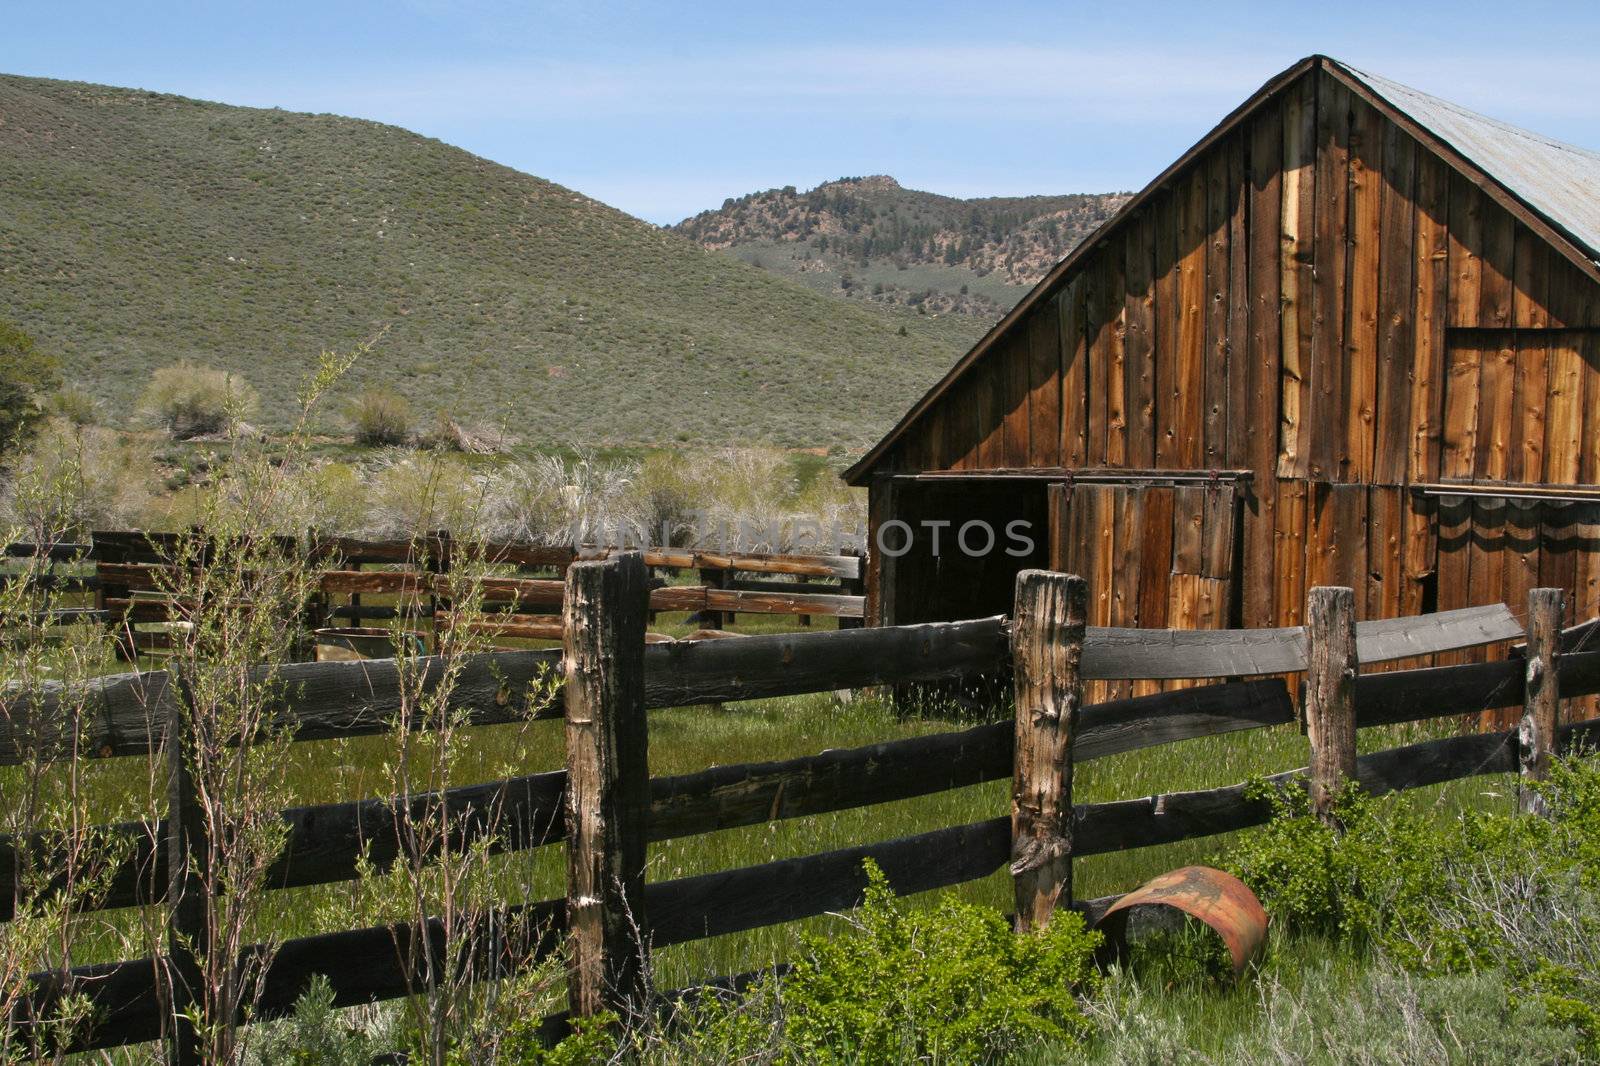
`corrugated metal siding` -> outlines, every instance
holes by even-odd
[[[1342,68],[1413,120],[1444,141],[1578,242],[1590,258],[1600,261],[1600,155],[1478,114],[1465,108],[1382,77],[1340,64]]]

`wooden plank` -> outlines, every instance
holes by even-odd
[[[1082,273],[1085,283],[1085,341],[1087,380],[1086,413],[1086,442],[1085,463],[1104,466],[1107,440],[1109,351],[1108,328],[1108,257],[1102,253],[1094,256],[1084,267]]]
[[[1378,407],[1380,271],[1384,190],[1382,147],[1386,123],[1376,109],[1354,99],[1349,138],[1349,198],[1344,353],[1342,436],[1338,453],[1338,477],[1342,480],[1370,483],[1375,471],[1375,439]]]
[[[1436,500],[1437,558],[1436,604],[1438,610],[1449,610],[1473,605],[1470,584],[1473,530],[1473,510],[1471,501],[1458,498],[1440,498]],[[1441,665],[1463,661],[1463,656],[1448,653],[1435,660]]]
[[[1115,557],[1111,570],[1112,598],[1107,625],[1134,629],[1138,624],[1140,566],[1146,543],[1144,523],[1146,487],[1123,487],[1118,493],[1115,538]],[[1106,694],[1108,699],[1122,699],[1132,695],[1131,685],[1123,683],[1112,685]]]
[[[1175,457],[1180,466],[1193,469],[1203,465],[1204,449],[1206,298],[1206,186],[1204,170],[1196,168],[1179,184],[1177,284],[1178,316],[1175,335],[1177,364],[1174,382],[1174,420],[1172,426],[1176,436]]]
[[[1580,358],[1585,367],[1585,391],[1583,443],[1580,453],[1580,473],[1582,482],[1589,484],[1600,483],[1600,403],[1593,402],[1600,399],[1600,351],[1600,331],[1586,331],[1578,335]]]
[[[1204,171],[1206,204],[1205,225],[1204,289],[1205,297],[1201,318],[1204,331],[1204,344],[1201,357],[1203,389],[1203,422],[1201,466],[1210,470],[1228,465],[1228,329],[1230,294],[1230,223],[1231,209],[1229,157],[1239,151],[1240,139],[1233,135],[1206,156]]]
[[[1243,624],[1265,628],[1275,623],[1275,534],[1277,495],[1276,476],[1281,416],[1283,315],[1288,312],[1282,296],[1283,109],[1269,107],[1252,122],[1249,158],[1247,288],[1250,295],[1247,364],[1249,417],[1239,419],[1246,435],[1244,462],[1255,475],[1244,505],[1243,581],[1241,587]]]
[[[1027,330],[1018,330],[1004,343],[998,346],[988,357],[998,363],[1004,390],[1001,459],[1002,466],[1024,466],[1030,462],[1030,415],[1028,406],[1030,390],[1031,355]]]
[[[648,926],[644,897],[645,819],[649,804],[648,729],[646,720],[644,651],[646,570],[641,555],[626,553],[604,561],[574,563],[566,573],[564,658],[566,758],[568,985],[569,1010],[580,1018],[606,1010],[627,1011],[643,1001],[649,969],[648,942],[636,932]]]
[[[1448,242],[1449,281],[1447,307],[1447,325],[1454,327],[1474,327],[1480,324],[1480,296],[1482,288],[1483,209],[1488,203],[1464,176],[1452,171],[1449,180],[1449,219]]]
[[[1130,629],[1090,627],[1086,640],[1082,669],[1084,679],[1197,679],[1289,673],[1305,668],[1304,637],[1298,628],[1231,630],[1213,630],[1194,628]]]
[[[1393,123],[1384,123],[1382,203],[1379,233],[1380,248],[1378,268],[1377,405],[1372,480],[1378,485],[1400,485],[1406,482],[1413,366],[1417,354],[1414,319],[1416,250],[1416,144]]]
[[[1515,233],[1515,220],[1510,213],[1486,200],[1481,192],[1477,192],[1480,202],[1480,229],[1482,236],[1482,250],[1480,265],[1478,325],[1487,328],[1510,328],[1514,323],[1513,292]]]
[[[1275,532],[1275,598],[1277,620],[1281,625],[1298,625],[1302,621],[1306,575],[1308,536],[1309,487],[1306,482],[1279,480],[1278,485],[1278,501]]]
[[[1315,284],[1316,85],[1320,79],[1304,78],[1286,91],[1284,100],[1281,215],[1280,285],[1281,297],[1280,335],[1281,361],[1280,451],[1277,473],[1281,478],[1303,478],[1309,475],[1310,390],[1315,311],[1313,295]]]
[[[1170,579],[1174,541],[1174,509],[1175,489],[1168,487],[1150,487],[1144,490],[1144,519],[1145,539],[1139,560],[1138,611],[1139,625],[1148,628],[1160,628],[1167,625],[1169,617]]]
[[[1516,337],[1516,382],[1513,403],[1513,426],[1512,445],[1508,475],[1513,480],[1535,482],[1550,481],[1546,474],[1547,409],[1553,400],[1550,376],[1550,339],[1518,333]]]
[[[1354,592],[1348,587],[1320,587],[1310,590],[1307,613],[1308,664],[1305,693],[1305,720],[1310,749],[1310,788],[1313,812],[1325,823],[1339,825],[1335,804],[1345,782],[1356,777],[1356,737],[1355,680],[1358,669]]]
[[[1125,240],[1125,326],[1124,351],[1126,397],[1125,410],[1128,425],[1125,461],[1134,468],[1155,466],[1156,414],[1155,288],[1154,279],[1155,242],[1152,211],[1141,212],[1130,221]]]
[[[1541,538],[1545,505],[1529,501],[1511,501],[1503,510],[1503,539],[1505,559],[1503,564],[1501,602],[1519,611],[1527,604],[1530,591],[1538,587],[1541,567]]]
[[[1585,366],[1581,355],[1579,338],[1569,332],[1548,337],[1548,395],[1545,424],[1543,482],[1555,485],[1571,485],[1579,482],[1583,449],[1584,391]],[[1530,338],[1524,338],[1522,343],[1536,343]]]
[[[1206,555],[1205,547],[1205,512],[1206,488],[1202,485],[1184,485],[1173,488],[1173,528],[1172,573],[1177,574],[1200,575]]]
[[[1069,467],[1083,466],[1087,453],[1088,354],[1086,348],[1084,320],[1084,285],[1082,274],[1077,274],[1069,281],[1056,300],[1061,341],[1062,375],[1062,391],[1059,453],[1063,464]]]
[[[1224,461],[1231,466],[1248,465],[1251,455],[1251,434],[1260,425],[1261,411],[1253,407],[1252,334],[1250,323],[1253,301],[1249,286],[1249,264],[1250,244],[1248,216],[1251,185],[1248,169],[1246,132],[1233,136],[1228,154],[1228,289],[1230,296],[1227,306],[1226,341],[1224,349],[1227,384],[1227,444]]]
[[[1010,820],[1004,817],[879,843],[648,885],[645,898],[652,919],[647,933],[654,947],[662,947],[849,909],[860,904],[867,885],[863,865],[869,859],[878,865],[896,894],[907,895],[942,888],[988,876],[1007,862],[1011,844]]]
[[[1521,634],[1522,626],[1505,604],[1495,603],[1416,616],[1374,619],[1358,622],[1356,632],[1358,658],[1363,665],[1405,659],[1514,639]]]
[[[1415,297],[1411,310],[1416,353],[1412,365],[1409,429],[1408,480],[1427,481],[1439,476],[1443,421],[1443,401],[1446,385],[1446,305],[1449,282],[1448,172],[1443,162],[1428,152],[1417,152],[1414,264]]]
[[[1517,376],[1517,346],[1515,333],[1504,330],[1482,335],[1480,380],[1478,387],[1478,425],[1476,433],[1476,456],[1472,473],[1475,477],[1497,481],[1510,480],[1513,424],[1518,414],[1515,408]]]
[[[1344,388],[1345,314],[1349,196],[1348,167],[1351,97],[1341,82],[1323,74],[1318,87],[1314,286],[1312,290],[1314,323],[1312,343],[1309,460],[1309,475],[1317,481],[1332,481],[1341,477],[1337,463],[1345,406]]]
[[[1503,708],[1520,708],[1524,702],[1525,664],[1521,659],[1505,659],[1413,670],[1362,675],[1356,682],[1356,702],[1360,727],[1483,714]],[[1600,692],[1600,651],[1564,652],[1556,666],[1562,700]]]
[[[1477,470],[1480,380],[1485,358],[1482,340],[1470,335],[1457,335],[1447,339],[1445,383],[1440,466],[1441,476],[1448,479],[1471,479]]]
[[[1238,544],[1237,535],[1238,498],[1235,484],[1219,482],[1203,487],[1203,522],[1201,575],[1208,578],[1228,580],[1233,577],[1234,561]]]
[[[1060,463],[1061,373],[1060,317],[1049,308],[1031,315],[1025,330],[1031,359],[1030,386],[1028,405],[1030,423],[1029,440],[1029,462],[1035,466],[1052,466]]]
[[[1245,798],[1257,788],[1249,782],[1209,790],[1166,794],[1078,807],[1077,855],[1083,856],[1172,843],[1248,828],[1269,821],[1275,809],[1270,800]],[[1515,762],[1514,745],[1509,734],[1491,734],[1430,741],[1363,756],[1356,761],[1355,777],[1367,792],[1377,795],[1436,784],[1472,775],[1510,772]],[[1277,787],[1305,787],[1308,770],[1303,768],[1266,777],[1267,784]]]
[[[1182,197],[1175,182],[1156,198],[1153,231],[1154,244],[1155,324],[1153,354],[1155,362],[1155,466],[1163,468],[1184,468],[1180,455],[1178,430],[1180,409],[1179,342],[1180,304],[1178,256],[1179,204]]]
[[[992,468],[1005,466],[1004,405],[1004,380],[1001,363],[995,358],[990,357],[979,363],[970,377],[974,405],[977,411],[978,429],[977,461],[979,468]]]
[[[647,704],[652,707],[685,706],[896,684],[928,683],[989,673],[1005,668],[1008,654],[1004,621],[1000,617],[960,622],[752,636],[740,640],[688,642],[646,648]]]
[[[1368,490],[1367,572],[1361,591],[1366,600],[1363,616],[1368,619],[1391,618],[1399,616],[1403,581],[1402,575],[1403,557],[1404,490],[1397,487],[1373,487]]]
[[[1314,534],[1308,546],[1308,582],[1312,585],[1333,585],[1352,588],[1365,585],[1367,569],[1367,490],[1365,485],[1341,484],[1313,484],[1312,489],[1312,526]]]
[[[1047,926],[1059,903],[1072,900],[1073,738],[1077,728],[1083,693],[1079,669],[1083,646],[1088,590],[1083,578],[1049,571],[1025,570],[1017,578],[1012,642],[1015,702],[1015,753],[1011,814],[1012,845],[1010,869],[1013,879],[1016,920],[1018,931],[1033,931]]]
[[[1130,372],[1126,351],[1127,313],[1123,246],[1127,239],[1125,234],[1112,239],[1100,258],[1106,267],[1106,283],[1105,304],[1107,320],[1104,330],[1107,372],[1102,385],[1107,399],[1105,461],[1109,466],[1122,466],[1128,462]]]
[[[1436,530],[1437,508],[1435,499],[1421,494],[1408,492],[1404,494],[1406,509],[1404,531],[1403,560],[1403,585],[1398,613],[1402,615],[1421,615],[1429,586],[1436,575],[1437,551],[1437,535]]]
[[[763,614],[816,615],[851,618],[864,617],[864,598],[859,596],[768,592],[707,588],[704,592],[705,609]],[[651,605],[670,602],[670,598],[657,594],[678,591],[667,589],[651,591]],[[686,609],[663,606],[654,609]]]

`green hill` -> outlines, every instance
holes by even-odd
[[[1010,309],[1033,284],[1130,198],[1128,193],[1080,194],[964,199],[904,188],[890,176],[843,178],[801,193],[792,186],[748,194],[679,223],[673,229],[703,245],[835,296],[928,312],[961,314],[981,319],[985,325]]]
[[[234,107],[157,93],[0,75],[0,318],[12,318],[63,359],[64,376],[107,402],[112,421],[125,421],[152,368],[185,359],[238,371],[262,393],[264,424],[281,425],[291,409],[296,382],[318,352],[389,331],[349,384],[388,383],[428,412],[438,407],[468,419],[501,420],[530,442],[645,443],[685,440],[857,446],[870,442],[974,339],[981,325],[961,316],[933,316],[846,303],[719,254],[569,190],[395,127],[340,117]]]

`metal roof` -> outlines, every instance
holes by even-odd
[[[1590,259],[1600,261],[1600,153],[1573,146],[1476,113],[1461,106],[1376,75],[1339,63],[1340,67],[1422,127],[1446,143],[1579,244]]]

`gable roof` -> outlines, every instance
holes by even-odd
[[[1154,179],[1062,260],[916,403],[878,443],[841,475],[850,484],[859,485],[886,452],[962,375],[1040,303],[1052,295],[1060,281],[1105,238],[1136,213],[1180,171],[1304,75],[1320,68],[1330,73],[1511,212],[1594,280],[1600,283],[1600,153],[1568,145],[1476,113],[1452,103],[1318,54],[1301,60],[1274,77]]]

